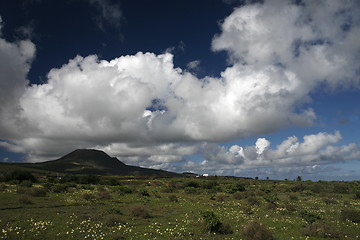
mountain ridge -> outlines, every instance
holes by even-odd
[[[38,163],[11,163],[19,166],[49,172],[67,174],[101,175],[137,176],[142,176],[147,177],[151,176],[166,177],[178,177],[183,175],[181,174],[167,171],[128,165],[122,162],[115,157],[111,157],[103,151],[92,149],[77,149],[57,159]]]

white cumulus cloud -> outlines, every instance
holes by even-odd
[[[211,48],[215,51],[224,51],[228,53],[230,66],[224,70],[219,78],[209,77],[200,78],[173,65],[173,54],[140,53],[119,57],[108,61],[99,59],[96,55],[74,57],[61,67],[49,70],[47,83],[27,86],[26,76],[35,53],[35,46],[28,40],[12,43],[0,38],[0,100],[4,103],[0,108],[1,118],[0,122],[1,146],[11,151],[26,153],[31,161],[39,161],[51,156],[58,156],[77,148],[96,147],[127,161],[146,165],[171,167],[171,163],[187,162],[183,167],[197,165],[192,161],[187,161],[186,156],[202,152],[204,159],[200,167],[204,169],[228,169],[233,166],[250,167],[259,166],[326,163],[333,161],[353,159],[359,156],[357,145],[335,146],[341,138],[340,133],[329,134],[323,133],[305,136],[302,143],[295,137],[290,137],[274,149],[270,149],[270,142],[261,137],[254,146],[243,147],[235,145],[228,149],[215,143],[271,133],[290,126],[307,126],[313,124],[317,114],[312,109],[303,105],[311,101],[310,95],[321,84],[330,87],[357,86],[360,57],[360,25],[359,4],[355,1],[305,1],[300,6],[285,0],[269,0],[262,3],[250,4],[237,8],[221,23],[221,33],[214,37]],[[93,4],[98,4],[110,21],[121,18],[121,12],[110,13],[109,5],[101,5],[101,1],[93,0]],[[197,67],[200,62],[190,62],[189,67]]]

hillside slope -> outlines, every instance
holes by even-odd
[[[38,163],[23,163],[3,164],[8,168],[12,166],[15,168],[41,170],[41,172],[51,172],[69,174],[85,174],[108,175],[135,176],[147,176],[170,177],[177,177],[182,176],[181,174],[160,170],[139,167],[135,166],[127,165],[120,161],[115,157],[111,157],[102,151],[91,149],[78,149],[56,160],[49,161]]]

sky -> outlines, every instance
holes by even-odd
[[[229,0],[152,0],[74,0],[54,1],[32,0],[0,0],[0,162],[39,162],[56,159],[76,149],[87,148],[102,150],[127,164],[179,172],[191,172],[203,174],[278,179],[294,179],[299,175],[305,180],[360,180],[360,2],[356,0],[267,0],[263,1]]]

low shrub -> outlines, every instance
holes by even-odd
[[[52,191],[52,186],[53,188],[54,183],[52,183],[46,182],[41,185],[48,191]]]
[[[360,190],[359,190],[355,192],[354,195],[354,199],[359,200],[360,198]]]
[[[168,198],[170,202],[178,202],[178,199],[176,195],[169,195]]]
[[[27,193],[31,196],[36,197],[45,197],[47,193],[47,192],[45,188],[32,188],[30,189],[29,189]]]
[[[66,192],[67,190],[67,185],[65,184],[54,184],[51,188],[51,190],[55,193],[59,193]]]
[[[25,180],[21,182],[20,185],[22,187],[32,187],[33,183],[33,182],[29,180]]]
[[[332,188],[333,186],[332,192],[335,193],[345,194],[349,193],[349,184],[345,182],[336,182],[332,183]]]
[[[230,225],[222,223],[216,214],[212,211],[206,211],[202,213],[203,221],[204,221],[205,229],[210,233],[226,234],[230,234],[233,233],[233,232]]]
[[[289,200],[294,201],[298,201],[299,200],[298,195],[294,193],[292,193],[288,194],[288,196]]]
[[[324,238],[328,238],[343,239],[346,234],[346,232],[344,232],[334,226],[328,224],[328,223],[321,222],[317,222],[309,225],[304,229],[302,231],[302,235],[312,237]]]
[[[277,204],[276,203],[268,202],[266,205],[266,209],[269,210],[273,210],[277,208]]]
[[[232,195],[234,199],[239,200],[240,200],[245,198],[245,196],[244,192],[236,192]]]
[[[195,188],[199,188],[200,186],[200,184],[196,181],[189,181],[184,183],[184,188],[189,187]]]
[[[343,209],[340,214],[340,218],[343,220],[347,220],[351,221],[355,223],[360,223],[360,211],[359,211],[355,209],[350,208],[346,209]]]
[[[109,178],[107,179],[101,179],[99,183],[99,184],[103,185],[112,186],[116,186],[120,185],[120,183],[117,179],[113,178]]]
[[[83,199],[85,199],[87,201],[95,201],[96,199],[95,195],[91,193],[85,193],[82,195]]]
[[[218,182],[214,180],[204,180],[206,181],[202,182],[201,187],[204,189],[216,189],[218,185]]]
[[[260,204],[259,200],[255,197],[248,197],[246,200],[247,203],[252,206],[259,205]]]
[[[88,184],[83,184],[82,186],[81,184],[81,189],[89,190],[93,190],[96,188],[92,185]],[[66,183],[66,184],[68,187],[69,188],[72,186],[68,186],[73,183]],[[78,187],[76,185],[73,187]],[[102,190],[101,188],[100,190]]]
[[[244,205],[242,209],[244,213],[248,214],[251,215],[249,214],[254,214],[254,212],[251,206],[249,205]]]
[[[283,206],[286,210],[286,211],[290,212],[294,212],[297,211],[297,206],[293,204],[288,203]]]
[[[327,185],[326,187],[325,183],[319,182],[315,182],[317,183],[312,183],[312,184],[308,186],[308,188],[311,192],[315,193],[319,193],[328,191],[327,189]]]
[[[188,194],[197,194],[198,193],[198,189],[194,187],[186,187],[184,190],[185,193]]]
[[[19,194],[26,194],[28,192],[28,188],[24,187],[22,187],[18,186],[16,189],[16,193]]]
[[[111,214],[106,216],[105,217],[103,220],[104,225],[109,227],[116,226],[122,223],[123,222],[121,218],[121,216],[115,214]]]
[[[19,170],[15,170],[5,175],[5,181],[10,181],[15,180],[20,182],[26,180],[33,182],[36,182],[36,179],[31,172]]]
[[[105,190],[98,192],[98,195],[99,199],[103,200],[107,200],[111,199],[111,196],[109,192]]]
[[[264,192],[259,190],[260,191],[250,191],[242,192],[245,199],[246,198],[259,196],[263,196],[265,194]]]
[[[146,189],[141,190],[139,192],[139,196],[144,197],[150,197],[150,195]]]
[[[266,194],[270,194],[272,191],[272,189],[268,186],[263,186],[262,188],[261,186],[261,191]]]
[[[311,224],[317,221],[322,219],[323,218],[319,215],[315,213],[304,210],[301,210],[299,214],[307,223]]]
[[[32,204],[32,202],[30,198],[26,196],[22,196],[19,198],[19,202],[23,204]]]
[[[2,192],[6,190],[7,189],[7,185],[3,184],[0,184],[0,192]]]
[[[226,195],[216,195],[215,198],[216,201],[220,202],[224,202],[226,199]]]
[[[167,193],[172,193],[174,192],[179,188],[177,183],[173,181],[169,181],[171,182],[166,183],[163,189],[162,188],[162,192]]]
[[[271,203],[276,204],[276,203],[279,199],[277,195],[272,193],[268,193],[270,194],[266,194],[262,197],[268,202]]]
[[[129,194],[133,193],[133,191],[130,187],[126,186],[121,186],[117,187],[117,190],[122,193],[125,194]]]
[[[333,204],[337,204],[338,202],[336,199],[327,197],[328,198],[324,198],[322,199],[324,203],[328,205]]]
[[[297,184],[296,184],[290,187],[289,190],[289,191],[294,192],[300,192],[304,190],[305,190],[305,188],[303,184],[301,183]]]
[[[218,230],[217,231],[218,234],[232,234],[233,232],[233,231],[230,224],[226,223],[221,223]]]
[[[225,191],[232,194],[236,192],[242,192],[246,190],[245,185],[241,183],[236,183],[238,184],[232,184],[228,185],[225,189]]]
[[[243,236],[248,240],[273,240],[274,238],[274,237],[271,231],[263,225],[255,221],[253,221],[246,225],[243,230]]]
[[[112,207],[108,208],[107,212],[111,214],[122,215],[122,212],[118,207],[114,205],[115,206],[110,206]]]
[[[131,215],[135,217],[146,218],[150,218],[151,216],[149,210],[143,205],[134,205],[129,208],[129,210]]]
[[[115,233],[117,234],[113,235],[112,240],[125,240],[126,238],[120,233]]]

